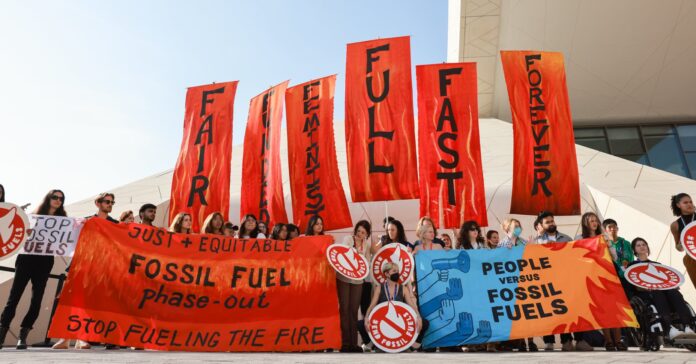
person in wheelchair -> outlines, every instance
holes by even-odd
[[[650,290],[632,286],[631,296],[636,296],[643,300],[646,304],[653,304],[659,316],[663,331],[668,336],[669,340],[687,336],[696,336],[694,329],[694,319],[691,312],[678,288],[667,290]],[[630,265],[647,262],[653,262],[648,257],[650,253],[649,245],[645,239],[638,237],[631,242],[631,246],[636,258]],[[673,313],[677,316],[684,327],[684,331],[677,329],[673,324],[672,319]]]

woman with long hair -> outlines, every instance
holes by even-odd
[[[221,213],[217,212],[213,212],[207,216],[201,228],[201,234],[210,234],[223,235],[223,231],[224,219]]]
[[[288,238],[288,230],[286,226],[286,224],[278,223],[273,227],[271,235],[271,239],[276,240],[287,240]]]
[[[406,247],[409,252],[412,252],[415,246],[407,240],[404,228],[402,223],[399,220],[393,219],[388,221],[386,228],[387,234],[382,236],[377,244],[375,244],[372,253],[374,254],[382,247],[393,243],[400,244]]]
[[[481,232],[481,228],[477,222],[473,220],[469,220],[464,222],[461,227],[457,239],[457,249],[481,249],[485,248],[485,241]]]
[[[314,215],[309,219],[305,235],[306,236],[324,235],[323,219],[318,215]]]
[[[337,287],[339,302],[339,306],[341,333],[342,339],[341,352],[364,352],[357,344],[358,324],[358,312],[362,303],[366,304],[363,313],[369,306],[370,301],[369,297],[371,289],[369,279],[357,280],[348,278],[340,274],[337,274]],[[361,220],[356,223],[352,234],[345,237],[342,244],[353,248],[369,262],[371,255],[371,224],[366,220]]]
[[[239,239],[261,238],[265,238],[266,236],[258,231],[258,222],[254,214],[247,214],[240,220],[240,228],[238,234]]]
[[[15,263],[15,274],[7,301],[0,317],[0,349],[4,342],[11,323],[16,313],[17,306],[27,285],[30,281],[32,285],[30,306],[20,325],[19,339],[16,346],[17,349],[27,349],[27,337],[39,315],[46,284],[54,264],[54,256],[18,254]],[[33,213],[38,215],[59,216],[63,217],[67,216],[64,206],[65,195],[61,190],[53,189],[45,195],[42,202]]]
[[[596,213],[592,212],[587,212],[582,215],[581,220],[581,234],[576,237],[576,239],[585,239],[595,237],[603,234],[601,220]]]
[[[176,215],[171,224],[169,228],[169,232],[190,234],[194,232],[192,232],[192,221],[193,223],[192,217],[189,213],[181,212]]]

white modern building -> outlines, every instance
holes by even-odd
[[[543,50],[563,52],[576,137],[583,212],[594,211],[602,218],[614,218],[619,222],[620,234],[628,239],[640,236],[650,242],[653,259],[683,270],[682,254],[675,250],[668,226],[674,219],[669,208],[669,196],[679,192],[696,193],[696,133],[696,21],[696,1],[668,0],[449,0],[447,61],[452,62],[477,62],[481,140],[490,229],[499,229],[501,220],[509,216],[513,145],[508,98],[499,57],[499,50]],[[337,159],[353,220],[370,219],[378,234],[383,216],[390,215],[402,220],[412,236],[419,216],[418,200],[364,203],[351,203],[348,186],[343,122],[337,121],[335,127]],[[171,186],[172,169],[112,190],[118,202],[113,215],[129,209],[136,211],[144,202],[158,205],[158,225],[164,226]],[[230,218],[239,221],[242,145],[233,148]],[[50,279],[44,300],[44,308],[29,342],[41,340],[46,329],[56,282]],[[282,137],[282,154],[285,200],[290,219],[292,215],[285,136]],[[579,216],[556,217],[560,231],[572,236],[580,233]],[[71,216],[93,215],[95,208],[90,198],[67,207]],[[7,297],[13,274],[0,272],[0,297]],[[681,290],[692,304],[696,304],[696,291],[688,280]],[[526,231],[531,232],[533,216],[512,216],[521,220]],[[22,316],[30,300],[26,294],[17,313]],[[58,259],[53,273],[64,272],[65,264]],[[1,265],[14,266],[13,260],[5,260]],[[8,335],[7,344],[14,343],[15,337]]]

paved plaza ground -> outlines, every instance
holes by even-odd
[[[542,363],[555,363],[560,362],[589,364],[594,363],[696,363],[696,353],[680,349],[664,349],[658,352],[641,352],[633,348],[628,352],[607,352],[600,350],[593,352],[574,352],[502,353],[413,353],[394,354],[374,353],[357,354],[323,353],[292,354],[286,353],[197,353],[175,352],[135,351],[127,350],[105,351],[102,347],[87,351],[59,351],[33,348],[23,351],[18,351],[12,348],[0,349],[0,363],[87,363],[91,362],[108,363],[174,362],[189,363],[224,363],[228,362],[251,363],[368,363],[372,364],[385,363],[427,363],[431,364],[452,363]]]

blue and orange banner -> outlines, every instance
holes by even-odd
[[[332,241],[330,236],[301,237],[288,242],[265,239],[239,239],[213,235],[172,233],[163,229],[137,224],[116,224],[97,218],[86,221],[82,230],[66,284],[62,292],[49,332],[50,336],[158,350],[197,351],[305,351],[340,347],[340,330],[335,273],[325,257],[325,250]]]
[[[509,249],[477,250],[423,251],[415,255],[420,315],[431,322],[423,342],[425,348],[454,346],[502,341],[554,334],[593,330],[603,328],[638,327],[638,323],[621,285],[606,244],[601,237],[566,243],[521,246]]]

